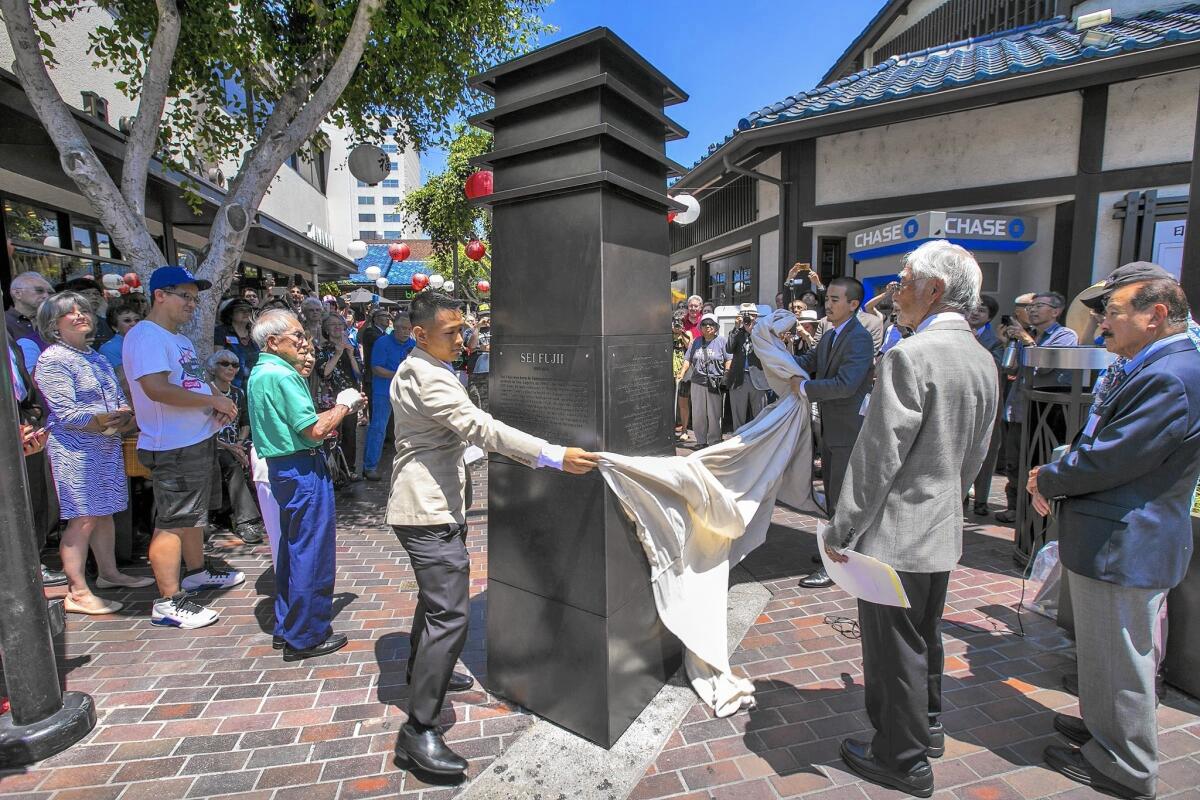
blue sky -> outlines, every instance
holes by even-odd
[[[722,140],[735,126],[739,118],[796,92],[811,89],[883,4],[884,0],[697,0],[686,2],[648,2],[644,0],[559,0],[544,10],[543,19],[559,29],[541,40],[545,45],[601,25],[611,29],[690,95],[688,102],[667,108],[667,114],[689,131],[688,138],[668,144],[668,155],[688,167],[713,143]],[[422,156],[423,175],[444,168],[444,153],[434,152]]]

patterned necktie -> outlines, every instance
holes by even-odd
[[[1103,403],[1115,393],[1128,376],[1125,369],[1128,359],[1124,357],[1118,357],[1105,371],[1098,381],[1093,390],[1094,399],[1090,410],[1092,414],[1096,414]]]

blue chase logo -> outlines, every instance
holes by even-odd
[[[1018,239],[1025,233],[1025,225],[1022,219],[1018,218],[1014,218],[1008,225],[1008,231],[1011,238]]]
[[[903,227],[903,234],[906,239],[912,239],[917,235],[919,228],[918,222],[915,218],[911,218],[906,221]]]

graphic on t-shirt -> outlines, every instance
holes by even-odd
[[[180,348],[180,357],[179,361],[182,374],[180,385],[184,388],[190,390],[196,390],[204,387],[204,371],[201,363],[192,350],[187,348]]]

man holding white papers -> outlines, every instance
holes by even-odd
[[[940,629],[949,575],[961,556],[962,502],[987,452],[997,406],[995,361],[978,343],[964,315],[979,303],[981,273],[970,252],[943,240],[926,243],[907,256],[895,300],[899,323],[916,331],[883,356],[861,432],[850,459],[838,506],[825,537],[826,556],[834,561],[846,561],[842,550],[851,549],[893,566],[912,606],[908,608],[859,600],[866,708],[876,733],[871,743],[847,739],[842,742],[841,757],[855,773],[873,782],[925,798],[933,794],[933,776],[928,759],[944,753],[944,736],[940,723],[943,652]]]

